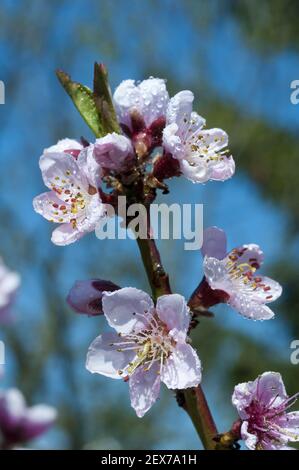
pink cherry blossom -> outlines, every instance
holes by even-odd
[[[111,133],[99,139],[97,139],[94,145],[94,149],[93,154],[96,161],[101,167],[111,170],[118,171],[123,171],[129,168],[133,161],[133,148],[130,140],[125,136],[114,133]]]
[[[287,446],[288,442],[299,442],[299,412],[286,412],[295,402],[299,393],[291,397],[288,397],[280,374],[273,372],[266,372],[253,381],[242,383],[236,386],[232,398],[232,403],[237,409],[242,422],[241,429],[241,436],[249,450],[295,450]]]
[[[282,289],[279,283],[265,276],[256,275],[256,271],[261,265],[263,261],[263,253],[258,245],[254,244],[243,245],[230,251],[226,255],[226,237],[224,232],[216,227],[211,227],[204,232],[204,240],[202,250],[204,261],[203,265],[205,277],[209,285],[212,289],[225,292],[228,296],[227,303],[245,317],[254,320],[265,320],[270,319],[275,315],[272,311],[266,304],[274,301],[282,294]]]
[[[113,98],[115,107],[119,122],[127,127],[128,129],[133,130],[132,122],[132,118],[142,120],[144,123],[145,127],[149,127],[155,121],[162,117],[165,117],[166,109],[169,99],[168,93],[166,88],[165,81],[161,79],[153,77],[136,84],[134,80],[125,80],[115,90]]]
[[[40,159],[39,163],[45,185],[51,190],[36,197],[33,202],[34,210],[50,221],[61,225],[52,232],[52,242],[58,245],[67,245],[74,242],[87,233],[93,231],[106,214],[105,205],[102,203],[97,189],[101,179],[101,168],[95,161],[93,157],[93,146],[83,148],[78,142],[68,139],[64,139],[55,146],[46,149]]]
[[[235,164],[232,156],[227,156],[228,135],[221,129],[204,129],[205,121],[202,117],[192,110],[194,96],[191,91],[185,90],[180,92],[170,99],[167,109],[166,118],[166,126],[163,132],[163,145],[166,153],[170,153],[172,157],[179,160],[182,174],[194,183],[202,183],[212,180],[224,181],[231,177],[234,173],[235,169]]]
[[[182,389],[198,385],[201,380],[201,364],[196,352],[187,341],[187,334],[190,321],[189,309],[184,298],[178,294],[165,295],[158,298],[156,307],[149,295],[140,290],[129,287],[113,292],[104,293],[102,301],[104,314],[109,324],[115,331],[105,332],[94,340],[89,349],[86,366],[90,372],[99,374],[116,379],[122,378],[129,383],[131,403],[136,412],[137,416],[142,417],[151,407],[157,399],[159,395],[161,380],[169,389]]]
[[[31,407],[27,407],[25,400],[21,392],[16,389],[9,389],[7,390],[0,391],[0,447],[7,448],[11,448],[18,444],[26,442],[42,434],[52,426],[57,417],[57,413],[55,409],[47,405],[42,404]]]
[[[15,297],[16,292],[20,284],[20,278],[19,274],[9,270],[6,266],[0,257],[0,322],[5,322],[9,321],[10,314],[10,310]]]

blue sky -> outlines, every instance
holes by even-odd
[[[6,105],[0,107],[0,123],[2,127],[0,143],[0,159],[6,173],[1,176],[1,206],[9,211],[11,218],[15,218],[18,229],[27,237],[39,234],[38,239],[41,260],[49,251],[49,224],[32,211],[32,198],[44,190],[37,162],[43,148],[50,145],[51,131],[47,128],[48,115],[54,123],[56,114],[69,113],[76,135],[90,135],[68,98],[60,88],[54,73],[56,67],[66,68],[76,79],[91,84],[93,60],[103,60],[108,65],[113,89],[122,79],[131,78],[142,79],[142,70],[151,68],[130,29],[131,15],[145,28],[148,36],[150,27],[153,40],[150,50],[154,50],[154,65],[166,65],[170,79],[173,75],[187,88],[198,81],[209,79],[214,95],[236,104],[245,114],[264,117],[271,125],[296,131],[299,123],[299,107],[290,104],[290,82],[298,77],[299,57],[289,51],[269,57],[258,57],[254,51],[248,50],[236,24],[228,17],[216,22],[209,35],[195,31],[181,13],[180,8],[174,9],[170,18],[168,9],[164,8],[144,24],[144,17],[148,14],[142,2],[122,2],[111,24],[111,31],[118,46],[117,58],[107,56],[99,43],[98,50],[82,45],[71,64],[63,54],[63,44],[74,41],[78,45],[77,26],[86,19],[94,31],[97,26],[93,2],[78,0],[56,10],[54,26],[46,34],[47,54],[41,56],[19,51],[10,45],[10,35],[0,42],[0,78],[4,83],[17,62],[23,79],[16,95],[6,95]],[[227,231],[230,246],[253,242],[260,244],[266,252],[265,270],[276,259],[278,246],[283,242],[287,220],[284,214],[270,202],[263,199],[256,186],[238,171],[238,157],[236,154],[237,174],[231,181],[224,183],[213,183],[199,187],[190,183],[174,181],[170,182],[171,194],[166,197],[160,197],[160,201],[204,203],[204,225],[218,225]],[[112,256],[111,251],[118,253],[119,259],[139,255],[132,241],[97,241],[92,234],[86,239],[68,248],[50,248],[56,251],[63,250],[63,276],[58,276],[61,290],[66,292],[77,278],[84,278],[88,270],[84,264],[88,250],[99,253],[99,277],[109,278]],[[185,252],[176,260],[177,249],[183,251],[183,241],[172,244],[161,243],[164,261],[172,276],[175,289],[187,296],[202,274],[200,253]],[[42,314],[42,297],[40,292],[39,275],[42,263],[35,267],[15,258],[12,253],[1,253],[13,269],[21,271],[23,281],[16,307],[22,314],[21,323]],[[289,342],[288,333],[280,330],[280,323],[254,323],[249,330],[247,322],[233,312],[228,310],[226,320],[229,326],[245,332],[263,341],[279,332],[280,347],[285,351]],[[188,420],[174,404],[166,411],[172,422],[180,423],[184,432],[160,445],[169,448],[197,446],[197,439]],[[86,342],[86,348],[92,336],[92,327],[81,318],[74,317],[73,342]],[[42,439],[40,445],[59,445],[61,436],[54,433]],[[204,73],[194,67],[194,58],[204,56],[206,66]],[[11,384],[13,377],[13,364],[8,363],[6,384]],[[124,276],[120,274],[121,281],[130,283],[134,277],[128,273]],[[207,381],[214,406],[213,389],[215,382]],[[13,9],[18,7],[18,2],[3,2]],[[224,414],[218,414],[221,424],[226,425]],[[196,96],[196,105],[200,109],[200,96]],[[82,378],[86,374],[82,357]],[[57,56],[61,62],[53,63]],[[119,393],[125,388],[119,385]],[[65,137],[62,129],[60,138]],[[221,321],[220,314],[216,321]]]

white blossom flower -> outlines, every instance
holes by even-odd
[[[149,295],[142,291],[134,288],[124,288],[113,292],[104,292],[102,300],[104,314],[109,324],[115,331],[104,333],[95,339],[89,349],[86,366],[91,373],[98,373],[116,379],[122,378],[129,383],[131,403],[138,416],[142,417],[151,407],[159,396],[161,380],[169,389],[183,389],[198,385],[201,380],[201,364],[196,352],[186,341],[190,320],[189,310],[183,296],[176,294],[166,295],[159,297],[155,306]]]
[[[204,129],[205,124],[205,120],[195,112],[191,110],[194,98],[192,91],[185,90],[180,92],[170,99],[167,109],[166,116],[166,126],[163,132],[163,145],[166,153],[170,153],[172,157],[179,160],[182,174],[194,183],[203,183],[209,180],[218,180],[223,181],[229,178],[234,174],[235,168],[235,164],[232,156],[227,156],[228,135],[222,130],[217,128],[211,129]]]
[[[227,303],[235,309],[242,315],[247,318],[257,320],[265,320],[270,319],[275,315],[272,311],[266,304],[274,301],[281,295],[282,291],[280,284],[266,276],[256,275],[256,271],[261,265],[263,261],[263,253],[258,245],[254,244],[243,245],[230,251],[226,255],[226,237],[224,232],[216,227],[210,227],[204,233],[204,241],[202,249],[202,253],[205,257],[203,266],[206,279],[211,288],[225,292],[228,296]]]
[[[40,159],[39,163],[45,185],[51,190],[36,197],[33,202],[34,210],[50,221],[61,225],[52,232],[52,242],[58,245],[67,245],[76,241],[85,234],[94,230],[99,222],[106,214],[105,206],[101,201],[98,190],[101,177],[101,168],[95,161],[93,157],[93,146],[84,148],[76,141],[69,139],[64,139],[55,146],[46,149]]]

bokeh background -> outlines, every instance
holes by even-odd
[[[290,363],[290,342],[299,338],[298,239],[299,200],[298,137],[299,107],[290,103],[290,82],[299,78],[299,3],[295,0],[209,0],[113,0],[51,0],[2,0],[0,7],[0,78],[6,84],[6,104],[0,107],[0,156],[1,162],[0,253],[10,268],[21,273],[22,283],[14,309],[15,325],[0,327],[0,339],[6,343],[6,373],[0,387],[18,386],[24,393],[30,403],[45,402],[58,407],[59,420],[52,430],[31,445],[35,448],[158,449],[195,449],[201,446],[187,415],[177,405],[171,393],[164,389],[160,401],[144,419],[138,419],[130,407],[126,384],[89,374],[84,367],[87,346],[103,327],[103,319],[75,315],[66,305],[65,296],[75,280],[96,277],[110,279],[123,286],[130,285],[149,290],[134,241],[100,241],[92,234],[67,248],[56,247],[50,243],[51,225],[32,211],[32,198],[44,190],[38,164],[41,151],[63,137],[91,137],[88,129],[57,81],[54,71],[57,67],[68,71],[75,80],[91,85],[93,61],[103,61],[109,69],[112,88],[125,78],[143,79],[151,75],[166,78],[171,94],[183,89],[192,89],[196,96],[195,107],[207,120],[208,127],[221,127],[228,132],[237,167],[236,175],[229,182],[194,185],[182,179],[170,181],[171,194],[161,197],[160,201],[204,203],[205,225],[217,225],[227,231],[230,246],[253,242],[260,244],[267,256],[263,271],[283,283],[284,295],[273,307],[277,315],[275,321],[259,323],[247,321],[225,306],[214,308],[215,318],[202,320],[194,338],[204,365],[203,384],[220,431],[226,431],[237,415],[230,404],[233,386],[240,381],[253,379],[264,370],[279,371],[283,374],[289,393],[299,390],[299,367]],[[158,243],[175,291],[188,297],[202,277],[201,253],[184,251],[183,241]]]

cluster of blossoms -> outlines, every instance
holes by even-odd
[[[127,80],[121,83],[114,93],[113,100],[122,134],[113,132],[97,139],[94,143],[80,142],[70,139],[64,139],[44,151],[40,159],[40,167],[44,182],[50,191],[43,193],[34,199],[34,209],[48,220],[60,224],[53,232],[52,241],[58,245],[66,245],[74,242],[87,233],[93,231],[107,216],[107,202],[112,202],[114,197],[125,193],[128,187],[133,187],[135,193],[146,194],[148,199],[154,198],[156,188],[167,188],[163,182],[168,177],[183,175],[195,183],[202,183],[212,180],[224,181],[234,174],[235,164],[227,149],[228,139],[227,134],[220,129],[205,129],[205,120],[191,109],[194,97],[191,91],[182,91],[170,99],[163,79],[150,78],[136,85],[133,80]],[[109,195],[103,191],[108,187],[114,189]]]
[[[194,96],[191,91],[183,90],[170,99],[164,79],[150,78],[137,84],[132,80],[125,80],[116,89],[112,100],[120,132],[108,132],[93,143],[65,139],[45,150],[40,159],[40,165],[45,185],[51,190],[35,198],[33,208],[51,222],[60,224],[52,233],[52,241],[58,245],[70,244],[95,228],[109,217],[108,204],[114,204],[118,195],[126,195],[129,202],[144,203],[147,208],[155,198],[158,188],[167,193],[166,179],[183,175],[194,183],[204,183],[211,180],[225,181],[235,173],[235,163],[227,148],[228,136],[222,129],[206,129],[205,120],[192,109]],[[147,293],[132,287],[122,288],[111,282],[98,279],[76,282],[68,296],[68,303],[75,311],[94,316],[103,314],[112,330],[105,331],[92,342],[87,355],[86,367],[91,372],[128,382],[132,406],[139,417],[144,416],[158,398],[162,381],[169,389],[180,390],[198,386],[201,381],[201,363],[196,351],[192,348],[189,336],[197,313],[219,303],[227,303],[244,317],[254,320],[267,320],[275,316],[267,305],[281,296],[281,286],[274,280],[256,273],[263,261],[263,252],[257,244],[243,245],[227,252],[225,233],[216,227],[205,229],[202,249],[204,277],[188,301],[179,294],[171,294],[169,289],[154,302]],[[249,449],[285,449],[288,441],[298,440],[298,413],[285,413],[297,397],[288,398],[279,374],[267,372],[255,381],[237,385],[232,398],[240,417],[236,439],[243,439]]]

